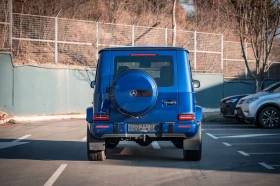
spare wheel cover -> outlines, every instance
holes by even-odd
[[[154,106],[157,100],[158,93],[157,86],[156,82],[154,80],[149,74],[144,71],[140,70],[129,70],[122,73],[115,78],[110,89],[110,99],[112,104],[115,108],[117,110],[121,113],[128,116],[133,117],[137,117],[145,114],[151,110]]]

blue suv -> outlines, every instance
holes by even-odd
[[[188,52],[184,48],[172,47],[118,47],[116,48],[108,48],[102,49],[99,53],[99,60],[97,65],[95,81],[91,82],[91,87],[94,88],[93,107],[87,108],[87,153],[89,161],[102,161],[106,159],[106,149],[116,147],[120,141],[134,141],[141,146],[148,146],[154,141],[171,141],[178,148],[183,149],[183,156],[184,160],[197,161],[201,159],[202,146],[201,131],[201,127],[202,111],[201,107],[195,105],[195,97],[194,88],[198,88],[201,84],[196,80],[192,80],[192,76],[189,61]]]

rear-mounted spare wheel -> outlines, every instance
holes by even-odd
[[[110,99],[112,104],[117,111],[125,115],[132,117],[137,117],[145,114],[149,112],[154,106],[157,100],[158,91],[156,83],[152,77],[147,73],[143,71],[139,70],[129,70],[122,73],[115,78],[110,89]]]

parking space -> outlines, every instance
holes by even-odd
[[[0,175],[1,185],[98,185],[219,185],[246,185],[250,182],[253,186],[266,184],[277,185],[280,179],[280,129],[268,130],[258,128],[250,124],[220,123],[203,123],[202,137],[203,141],[203,153],[201,162],[184,162],[182,150],[177,148],[170,142],[157,141],[146,147],[141,147],[134,142],[125,141],[120,143],[116,148],[107,150],[107,159],[102,162],[87,162],[85,137],[86,133],[86,123],[82,120],[65,120],[60,122],[56,121],[35,123],[28,123],[11,126],[0,127]],[[12,131],[10,137],[8,131]]]
[[[239,154],[240,156],[244,156],[251,160],[255,160],[255,164],[263,167],[263,168],[272,170],[277,169],[274,171],[280,173],[280,129],[273,129],[275,130],[258,128],[252,124],[246,124],[242,125],[230,124],[225,125],[223,124],[218,125],[219,128],[213,128],[217,130],[213,130],[211,122],[204,127],[204,131],[207,136],[218,142],[223,144],[227,149],[233,153]],[[238,126],[238,128],[235,127]]]

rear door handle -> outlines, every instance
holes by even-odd
[[[178,103],[175,101],[163,101],[163,104],[170,105],[174,105]]]

